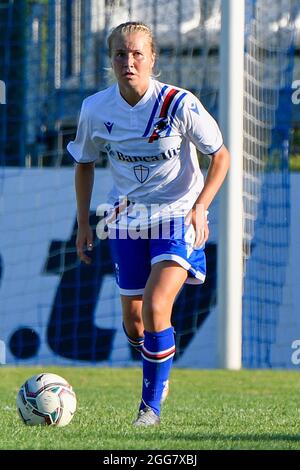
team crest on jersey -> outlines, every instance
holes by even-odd
[[[163,117],[157,118],[157,120],[154,124],[154,132],[160,136],[161,137],[165,136],[170,127],[170,120],[169,116],[165,116],[167,117]]]
[[[137,179],[140,183],[144,183],[148,177],[149,175],[149,168],[146,167],[142,165],[138,165],[134,167],[134,173]]]

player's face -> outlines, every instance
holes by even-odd
[[[145,89],[141,92],[145,92],[148,86],[155,59],[155,55],[152,53],[151,44],[148,36],[142,32],[136,32],[117,36],[112,43],[112,51],[111,55],[112,65],[114,72],[120,87],[135,89],[137,91]]]

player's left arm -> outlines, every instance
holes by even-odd
[[[207,241],[209,234],[208,224],[207,220],[206,213],[210,205],[220,188],[227,174],[230,164],[231,157],[224,143],[217,152],[213,153],[204,186],[192,209],[191,218],[191,222],[195,228],[196,236],[194,247],[199,247]]]

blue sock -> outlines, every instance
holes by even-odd
[[[122,323],[124,332],[130,345],[135,349],[140,352],[142,351],[142,347],[144,343],[144,337],[133,338],[129,336],[125,328],[125,327],[124,323]]]
[[[175,343],[173,326],[157,333],[155,333],[144,331],[145,335],[144,344],[142,348],[143,368],[143,380],[142,399],[140,409],[150,406],[158,416],[160,413],[160,402],[165,382],[168,380],[171,368],[173,357],[175,353]]]

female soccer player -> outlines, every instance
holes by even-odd
[[[175,353],[174,331],[171,325],[172,308],[176,297],[185,282],[196,284],[205,281],[205,264],[204,245],[208,237],[207,210],[225,178],[229,166],[230,156],[222,141],[221,133],[216,123],[193,94],[186,90],[154,80],[152,74],[156,56],[156,51],[152,33],[148,26],[139,22],[127,22],[116,27],[107,39],[112,67],[117,82],[113,85],[85,99],[82,106],[76,138],[67,147],[76,162],[75,181],[77,201],[78,232],[76,245],[79,258],[85,263],[90,263],[92,259],[84,252],[93,248],[92,231],[89,224],[89,210],[93,184],[94,164],[100,151],[107,151],[112,176],[113,188],[109,195],[109,201],[115,209],[110,215],[109,236],[122,305],[124,330],[130,344],[141,351],[143,363],[143,382],[141,403],[134,425],[141,426],[156,425],[160,423],[160,411],[162,398],[166,391],[173,357]],[[208,173],[204,184],[197,158],[196,148],[212,157]],[[139,231],[131,228],[139,226]]]

